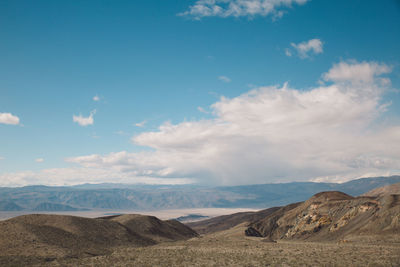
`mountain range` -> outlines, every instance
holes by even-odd
[[[307,199],[319,192],[326,191],[338,191],[355,196],[363,194],[375,188],[400,182],[400,176],[392,176],[390,177],[383,177],[363,178],[344,183],[330,183],[298,182],[286,183],[215,187],[196,185],[137,185],[115,184],[88,184],[73,186],[52,187],[48,186],[30,186],[13,188],[5,187],[0,188],[0,211],[69,211],[92,210],[148,210],[194,208],[261,208],[285,205]]]

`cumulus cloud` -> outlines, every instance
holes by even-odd
[[[10,113],[0,113],[0,124],[17,125],[21,122],[20,121],[19,117],[16,116]]]
[[[270,15],[274,18],[278,18],[282,16],[285,8],[290,8],[294,4],[303,5],[309,0],[197,0],[193,5],[189,6],[188,10],[177,15],[190,17],[197,20],[203,17],[220,17],[224,18],[229,17],[250,17],[261,16],[265,17]]]
[[[40,163],[44,162],[44,159],[42,158],[38,158],[34,160],[36,161],[34,162]]]
[[[227,184],[236,184],[316,179],[339,176],[347,179],[362,176],[368,173],[386,173],[390,171],[397,171],[400,163],[400,125],[379,126],[378,119],[387,107],[387,103],[380,103],[385,89],[381,82],[381,75],[390,71],[388,66],[374,62],[342,62],[335,65],[321,77],[333,83],[304,91],[293,89],[286,84],[282,86],[261,87],[231,99],[223,97],[211,107],[215,118],[209,120],[187,121],[177,124],[166,123],[160,126],[158,131],[141,133],[131,139],[135,144],[152,148],[153,152],[130,153],[124,152],[73,158],[68,160],[88,168],[108,167],[123,172],[134,172],[138,175],[148,175],[156,177],[193,177],[208,182]],[[355,73],[352,75],[339,75],[347,68]],[[364,70],[369,69],[361,74],[355,70]]]
[[[71,183],[78,177],[87,176],[89,182],[104,179],[108,181],[132,181],[155,179],[162,181],[195,181],[225,185],[314,180],[319,181],[342,181],[363,176],[393,174],[400,172],[400,126],[394,122],[381,123],[380,118],[389,105],[381,100],[390,83],[383,76],[391,71],[387,65],[375,62],[351,62],[347,61],[336,64],[320,77],[327,83],[308,90],[298,90],[287,85],[260,87],[233,98],[223,97],[210,107],[214,118],[189,121],[173,124],[168,122],[161,125],[157,131],[144,132],[131,138],[133,143],[147,148],[141,152],[117,152],[104,155],[96,154],[69,158],[65,161],[80,166],[63,174],[60,179],[65,179]],[[27,175],[13,174],[23,182]],[[12,178],[2,175],[0,180]],[[42,173],[28,177],[41,177]]]
[[[87,117],[83,117],[81,114],[77,116],[75,115],[73,115],[73,122],[75,122],[79,124],[81,126],[85,126],[92,125],[94,124],[94,120],[93,116],[95,115],[96,111],[97,110],[92,110],[94,111],[91,111],[89,116]]]
[[[295,50],[300,58],[307,58],[312,54],[319,54],[323,52],[323,44],[321,40],[319,39],[310,39],[312,40],[302,42],[297,44],[293,43],[291,43],[291,45]],[[284,53],[288,56],[292,56],[292,51],[291,53],[290,49],[286,49]]]
[[[219,80],[224,82],[227,83],[231,82],[231,79],[229,77],[225,76],[219,76],[218,78]]]

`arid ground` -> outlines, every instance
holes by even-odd
[[[279,241],[277,243],[265,242],[263,238],[245,237],[243,233],[246,228],[242,225],[226,231],[207,235],[185,241],[164,243],[149,247],[133,248],[124,247],[116,249],[112,254],[102,256],[77,259],[67,259],[50,261],[47,266],[400,266],[400,240],[394,240],[382,239],[377,241],[375,237],[369,242],[367,236],[360,240],[356,239],[325,243],[313,242]]]

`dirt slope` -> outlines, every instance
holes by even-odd
[[[393,194],[400,194],[400,183],[396,183],[396,184],[389,185],[377,188],[370,191],[362,195],[363,196],[367,196],[376,197]]]
[[[186,223],[186,225],[193,229],[200,234],[204,234],[213,233],[229,229],[235,226],[245,222],[250,223],[250,222],[258,220],[267,216],[280,208],[275,207],[255,212],[241,212],[228,215],[219,216],[213,218],[195,222]]]

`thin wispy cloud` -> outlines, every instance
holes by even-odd
[[[35,162],[39,163],[43,163],[44,161],[44,159],[42,158],[39,158],[35,159]]]
[[[148,122],[145,120],[137,123],[135,123],[136,128],[137,127],[141,127],[139,128],[146,126],[144,125]]]
[[[289,57],[293,56],[292,55],[292,51],[291,53],[290,49],[286,48],[288,49],[285,49],[285,55]]]
[[[10,113],[0,113],[0,124],[17,125],[21,122],[20,121],[19,117],[14,115]]]
[[[300,58],[304,59],[309,57],[312,55],[320,54],[323,53],[323,42],[319,39],[310,39],[312,40],[305,41],[297,44],[295,43],[291,43],[291,45],[294,50]],[[289,57],[293,55],[292,51],[288,48],[285,51],[286,56],[290,56]]]
[[[211,112],[209,112],[202,107],[198,106],[200,107],[197,107],[197,110],[202,113],[208,114]]]
[[[91,99],[96,102],[100,101],[100,97],[97,95],[96,95]]]
[[[82,184],[82,180],[88,183],[102,183],[109,182],[111,177],[116,177],[112,179],[114,183],[132,183],[151,184],[170,185],[189,184],[194,182],[193,179],[185,178],[171,178],[169,179],[152,177],[150,176],[140,175],[134,176],[131,171],[127,173],[114,170],[90,168],[53,168],[51,169],[45,169],[38,171],[25,171],[10,173],[4,173],[0,174],[0,186],[23,186],[35,184],[43,184],[51,186],[58,186]]]
[[[94,132],[95,133],[93,133],[89,136],[94,139],[98,139],[101,138],[98,134]]]
[[[89,116],[87,117],[82,116],[81,114],[77,116],[75,115],[73,115],[73,122],[75,122],[79,124],[80,126],[84,126],[93,125],[94,123],[94,118],[93,118],[96,112],[96,110],[92,110],[94,111],[91,111]]]
[[[121,136],[125,136],[129,134],[128,133],[124,131],[120,130],[115,132],[114,133]]]
[[[248,17],[250,18],[258,16],[271,16],[275,19],[283,16],[287,8],[291,8],[295,4],[300,5],[304,4],[309,0],[198,0],[185,11],[177,15],[182,16],[186,16],[197,20],[206,17],[220,17],[224,18],[229,17]]]
[[[225,76],[219,76],[218,79],[223,82],[228,83],[232,82],[231,81],[231,79],[229,77]]]

